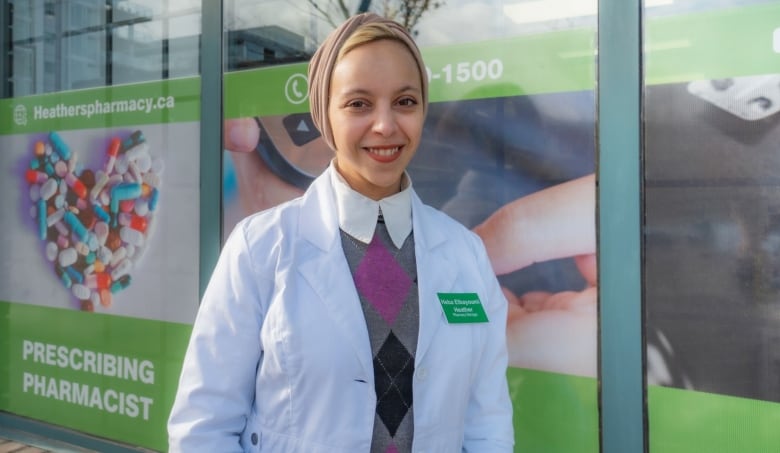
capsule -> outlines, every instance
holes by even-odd
[[[148,206],[150,211],[154,211],[156,208],[158,201],[159,195],[159,191],[155,188],[154,188],[150,197]]]
[[[88,231],[81,222],[77,216],[70,211],[66,211],[63,218],[66,223],[70,226],[73,232],[80,241],[86,241]]]
[[[111,195],[110,210],[112,215],[114,216],[118,213],[119,207],[119,203],[122,201],[136,198],[141,195],[141,184],[137,183],[121,183],[111,188]],[[116,218],[112,218],[112,226],[116,226]]]
[[[55,270],[58,276],[59,276],[64,287],[69,289],[72,285],[73,283],[70,277],[66,271],[61,266],[57,265],[55,265]]]
[[[120,229],[120,238],[125,242],[132,245],[139,247],[143,245],[144,241],[144,235],[139,231],[130,227],[126,226]]]
[[[85,281],[86,286],[93,289],[98,289],[98,290],[110,288],[112,282],[112,278],[109,274],[102,272],[96,273],[86,276]]]
[[[110,290],[111,293],[114,294],[128,287],[131,281],[131,276],[128,274],[122,276],[119,280],[114,281],[111,285]]]
[[[106,173],[108,174],[113,171],[115,162],[121,146],[121,141],[118,137],[114,137],[110,142],[109,146],[107,150],[108,157],[108,161],[106,165]]]
[[[80,198],[85,198],[87,194],[87,190],[85,185],[72,173],[66,173],[65,180],[67,184],[74,192]]]
[[[95,184],[90,192],[90,196],[93,201],[97,199],[101,191],[102,191],[109,179],[108,175],[104,172],[98,170]]]
[[[61,158],[66,161],[70,159],[71,153],[68,147],[57,133],[53,131],[49,135],[49,139],[54,149]]]
[[[72,266],[69,266],[64,268],[65,272],[67,273],[74,283],[82,284],[84,282],[84,278],[82,274]]]
[[[47,224],[46,207],[46,203],[43,199],[39,199],[37,203],[37,209],[38,231],[40,240],[45,240],[47,235],[47,230],[48,226]]]
[[[96,203],[92,206],[94,212],[99,219],[104,222],[109,223],[110,221],[110,217],[108,213],[103,209],[101,205],[100,205]]]
[[[46,173],[32,169],[28,169],[25,173],[25,178],[29,184],[39,184],[46,181],[50,178]]]
[[[104,289],[99,291],[100,304],[104,307],[109,308],[112,304],[112,290],[110,289]]]
[[[147,224],[147,219],[141,216],[129,213],[123,213],[125,212],[119,214],[118,220],[120,225],[129,227],[142,233],[146,232]]]

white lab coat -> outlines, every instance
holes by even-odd
[[[303,452],[308,453],[369,452],[376,407],[371,349],[364,316],[340,240],[336,204],[327,169],[301,198],[252,216],[239,223],[226,242],[201,304],[184,363],[177,396],[169,421],[170,450],[189,452]],[[511,452],[513,443],[512,410],[506,382],[507,355],[505,342],[506,302],[478,237],[444,214],[424,204],[412,194],[412,211],[419,294],[419,331],[413,387],[414,452]],[[477,324],[448,324],[436,292],[477,292],[490,322]]]

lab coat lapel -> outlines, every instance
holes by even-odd
[[[318,295],[338,329],[354,347],[360,361],[368,376],[373,376],[372,356],[366,323],[354,282],[341,245],[336,204],[330,181],[329,169],[324,174],[315,180],[311,189],[303,196],[299,228],[300,234],[309,249],[306,258],[298,267],[298,271]]]
[[[441,229],[441,222],[425,209],[417,194],[413,194],[412,203],[413,211],[413,226],[418,279],[419,307],[419,331],[415,365],[419,364],[426,352],[439,326],[445,322],[444,315],[437,296],[437,292],[448,292],[453,288],[457,275],[457,263],[453,262],[445,253],[448,239]]]

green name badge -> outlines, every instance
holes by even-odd
[[[437,293],[440,302],[445,315],[449,323],[477,323],[488,322],[487,316],[479,298],[476,293]]]

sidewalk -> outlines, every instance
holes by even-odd
[[[94,453],[94,450],[88,450],[62,442],[44,438],[26,432],[0,427],[0,453]]]

